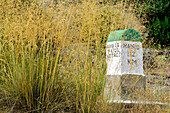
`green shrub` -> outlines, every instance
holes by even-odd
[[[141,16],[146,15],[146,17],[149,22],[144,25],[148,28],[148,37],[147,37],[151,43],[154,47],[159,48],[158,46],[160,45],[162,47],[160,48],[169,47],[170,40],[169,31],[169,1],[167,0],[158,0],[160,1],[154,0],[144,0],[142,4],[142,1],[137,4],[143,7],[138,7],[137,9],[141,15]]]

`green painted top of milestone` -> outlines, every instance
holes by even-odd
[[[131,41],[140,42],[138,41],[142,42],[142,38],[140,33],[137,31],[133,29],[123,29],[125,30],[121,30],[115,31],[110,33],[108,38],[107,42],[120,41]]]

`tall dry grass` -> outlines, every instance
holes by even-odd
[[[105,84],[106,63],[105,62],[105,49],[107,37],[111,31],[120,30],[130,28],[137,30],[144,34],[145,28],[140,22],[145,22],[143,18],[139,18],[134,12],[134,5],[128,5],[124,2],[117,2],[117,5],[104,4],[100,4],[96,1],[83,1],[75,3],[68,3],[64,1],[56,5],[52,4],[52,3],[47,6],[41,2],[34,1],[10,0],[1,0],[0,3],[0,110],[4,112],[74,112],[108,112],[121,110],[122,112],[125,108],[121,109],[119,104],[114,107],[110,105],[103,100],[103,92]],[[145,106],[138,109],[142,111],[149,110],[151,109]],[[163,110],[153,107],[158,111]]]

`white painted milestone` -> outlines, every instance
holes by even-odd
[[[107,75],[119,75],[128,74],[143,75],[143,53],[142,44],[141,42],[127,41],[115,41],[111,42],[107,42],[106,53],[107,71]]]

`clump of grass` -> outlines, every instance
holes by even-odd
[[[108,103],[103,100],[103,92],[105,84],[106,63],[105,62],[105,49],[107,37],[111,31],[129,28],[133,28],[144,33],[144,27],[137,19],[132,7],[128,6],[128,12],[123,2],[118,2],[116,6],[111,6],[108,4],[98,4],[98,2],[85,1],[74,3],[61,2],[56,5],[51,4],[45,8],[43,4],[35,1],[9,0],[2,0],[0,4],[0,106],[2,110],[8,112],[12,111],[27,112],[53,112],[62,112],[66,111],[73,112],[110,112],[112,107]],[[114,110],[118,110],[120,108],[117,104],[118,108],[114,106]]]
[[[1,10],[2,17],[1,18],[2,23],[1,30],[1,84],[0,89],[2,94],[1,97],[4,101],[7,108],[10,108],[10,110],[16,109],[20,109],[24,111],[43,111],[60,110],[72,106],[72,102],[71,104],[70,101],[74,101],[74,97],[69,95],[74,95],[74,87],[70,87],[73,85],[72,80],[71,80],[63,75],[59,74],[59,68],[60,50],[64,39],[60,40],[58,37],[56,42],[54,36],[58,29],[54,26],[60,23],[50,22],[58,20],[53,19],[53,15],[47,14],[44,8],[34,2],[31,3],[19,1],[3,1],[2,5],[7,7],[2,7]],[[60,44],[53,45],[58,42]],[[60,31],[58,31],[59,36],[60,35]]]
[[[28,46],[24,46],[24,43],[21,42],[21,45],[17,44],[14,44],[14,42],[10,42],[7,44],[2,44],[1,48],[3,53],[1,55],[1,91],[3,94],[1,98],[5,100],[7,105],[9,104],[13,109],[17,109],[21,108],[24,110],[44,110],[59,109],[66,106],[67,108],[67,105],[63,106],[59,106],[62,102],[64,104],[70,103],[68,99],[61,97],[67,97],[66,92],[70,92],[72,89],[66,85],[64,84],[71,84],[71,81],[67,79],[63,80],[61,76],[58,73],[58,65],[59,53],[55,54],[57,55],[51,55],[54,53],[49,49],[53,49],[50,46],[48,40],[40,49],[38,53],[36,53],[36,48],[34,47]],[[56,105],[58,103],[60,103],[60,104]]]

